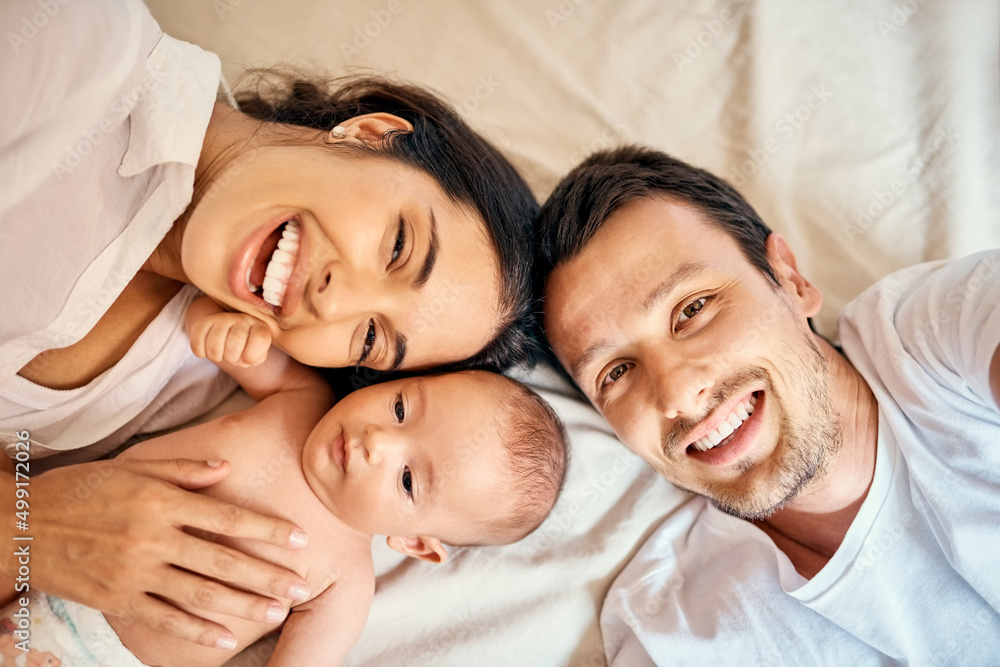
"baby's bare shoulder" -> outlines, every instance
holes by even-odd
[[[317,542],[316,549],[310,549],[313,555],[305,577],[312,586],[312,599],[300,604],[308,604],[326,593],[337,596],[346,595],[357,601],[362,600],[370,600],[374,593],[375,576],[371,551],[371,538],[358,535],[356,531],[346,529],[326,531]],[[310,543],[314,542],[310,534]]]
[[[192,458],[202,460],[217,458],[229,460],[235,450],[244,453],[257,442],[262,445],[287,440],[303,441],[315,424],[304,423],[293,414],[283,419],[279,403],[262,402],[247,409],[222,416],[205,422],[164,433],[144,441],[126,450],[121,456],[130,459]]]

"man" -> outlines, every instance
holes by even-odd
[[[820,310],[822,295],[799,271],[785,239],[771,232],[734,188],[714,176],[652,150],[626,148],[594,155],[563,179],[543,208],[539,229],[545,331],[558,360],[627,445],[669,481],[701,496],[666,520],[620,576],[606,600],[601,623],[611,664],[883,664],[894,661],[986,665],[1000,658],[1000,251],[912,267],[883,280],[846,307],[840,323],[841,351],[811,331],[808,319]]]

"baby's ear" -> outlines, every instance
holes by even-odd
[[[439,539],[433,537],[419,536],[402,537],[398,536],[388,536],[387,545],[391,548],[407,556],[433,563],[444,563],[447,558],[447,551]]]

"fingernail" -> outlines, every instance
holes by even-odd
[[[273,623],[283,621],[286,615],[284,608],[279,603],[272,603],[269,607],[266,616],[266,620]]]
[[[289,590],[288,595],[289,598],[302,601],[306,600],[309,596],[310,590],[308,584],[301,583],[292,586]]]
[[[289,540],[290,547],[299,548],[304,547],[308,542],[308,536],[301,529],[295,529],[291,534]]]
[[[232,650],[236,648],[237,644],[237,640],[232,636],[222,636],[217,639],[215,644],[215,648],[225,650]]]
[[[223,461],[219,460],[209,460],[211,461],[206,461],[206,464],[211,468],[217,468],[221,466]]]

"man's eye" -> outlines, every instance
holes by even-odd
[[[629,365],[627,364],[619,364],[615,366],[606,374],[602,385],[607,385],[616,382],[628,371]]]
[[[405,226],[402,218],[400,218],[399,227],[395,244],[392,252],[390,265],[395,263],[401,255],[406,243]]]
[[[708,299],[707,297],[703,297],[687,304],[681,311],[680,316],[678,319],[680,323],[692,318],[702,310]]]
[[[397,395],[397,399],[394,405],[394,412],[395,416],[399,423],[403,423],[405,416],[405,407],[402,400],[401,401],[401,396]]]
[[[412,478],[411,473],[408,467],[404,469],[401,482],[404,490],[408,496],[412,497]]]

